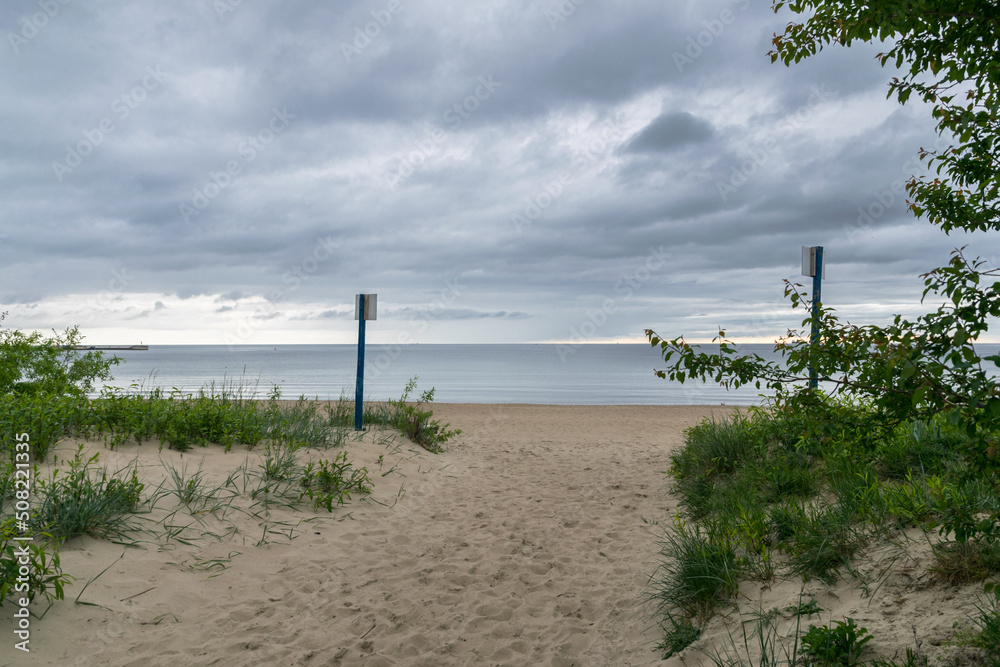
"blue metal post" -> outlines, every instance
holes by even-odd
[[[820,326],[821,283],[823,272],[823,247],[818,245],[815,249],[815,273],[813,277],[812,306],[811,347],[814,352],[819,342]],[[817,374],[814,368],[810,365],[810,381],[809,385],[811,389],[816,389],[818,385],[818,379]]]
[[[358,347],[358,360],[356,386],[355,407],[355,430],[358,431],[362,430],[363,424],[363,389],[364,367],[365,339],[365,295],[361,293],[360,298],[359,332]]]

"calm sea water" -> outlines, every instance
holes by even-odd
[[[364,396],[372,401],[399,397],[409,379],[418,376],[418,391],[434,387],[437,402],[484,403],[685,405],[692,404],[752,404],[761,402],[761,391],[749,386],[733,391],[698,382],[676,383],[656,378],[652,369],[665,367],[656,350],[645,344],[560,346],[558,345],[423,345],[397,346],[367,345]],[[126,387],[133,383],[189,392],[223,380],[257,387],[257,394],[264,398],[274,384],[280,387],[284,398],[299,397],[337,399],[343,392],[353,399],[357,366],[356,345],[289,345],[285,346],[153,346],[147,351],[115,352],[123,362],[114,369],[115,386]],[[773,359],[772,345],[743,345],[738,349]]]

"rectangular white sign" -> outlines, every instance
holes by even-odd
[[[816,247],[812,247],[802,246],[802,276],[814,277],[816,274]],[[826,262],[824,260],[822,270],[822,278],[825,279]]]
[[[365,307],[364,320],[376,320],[377,307],[377,294],[365,294]],[[355,320],[361,319],[360,306],[361,294],[357,294],[356,299]]]

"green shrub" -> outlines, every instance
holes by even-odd
[[[786,409],[779,405],[766,406],[752,406],[747,413],[759,441],[770,448],[790,453],[803,451],[802,444],[802,439],[807,430],[808,420],[794,410]]]
[[[315,509],[325,508],[328,512],[333,512],[333,505],[342,505],[351,498],[352,493],[369,494],[372,490],[372,483],[366,467],[356,469],[347,460],[346,452],[340,452],[333,461],[320,460],[317,464],[310,463],[302,473],[300,481],[303,497],[308,497],[312,502]]]
[[[723,421],[706,420],[685,432],[685,446],[672,455],[669,473],[683,516],[702,525],[685,526],[679,522],[661,545],[662,564],[654,588],[665,635],[661,650],[673,646],[678,628],[668,616],[679,610],[689,617],[709,612],[735,590],[741,577],[767,580],[778,571],[833,583],[843,569],[856,575],[851,562],[871,540],[911,527],[937,528],[945,540],[933,546],[935,575],[950,583],[981,581],[1000,569],[1000,483],[993,471],[970,459],[979,443],[1000,443],[1000,434],[957,430],[944,416],[899,424],[864,406],[839,403],[818,392],[793,403],[775,403]],[[851,642],[852,621],[812,632],[815,648],[827,634],[835,652],[838,638]],[[807,664],[851,664],[869,638],[862,632],[854,637],[854,657],[845,663],[817,648]],[[761,664],[781,664],[776,643],[759,648],[770,652]],[[733,661],[720,657],[718,665],[755,664],[755,657]],[[983,613],[983,632],[992,640],[992,616]],[[905,665],[915,667],[919,658],[908,655]],[[787,555],[787,559],[773,560],[775,549]]]
[[[810,395],[796,396],[793,401],[786,403],[779,402],[775,407],[785,428],[799,429],[800,439],[794,444],[797,450],[809,456],[819,456],[846,446],[871,453],[885,436],[886,430],[883,422],[870,407],[843,399],[830,397],[817,390]]]
[[[26,333],[16,329],[7,329],[0,327],[0,395],[16,394],[22,396],[72,396],[83,398],[92,391],[96,382],[111,379],[110,368],[121,361],[116,357],[106,358],[98,351],[83,351],[72,349],[84,340],[77,327],[73,327],[60,334],[47,338],[38,332]],[[8,313],[0,313],[1,323]]]
[[[429,451],[437,453],[443,451],[442,445],[450,439],[460,434],[460,430],[448,430],[449,424],[441,424],[439,420],[433,420],[433,411],[422,409],[424,405],[433,401],[434,393],[434,387],[421,394],[419,399],[413,404],[407,404],[410,393],[416,388],[418,377],[413,377],[406,386],[404,392],[399,400],[391,400],[387,403],[394,411],[392,426],[413,442],[419,444]]]
[[[674,479],[673,491],[680,495],[680,504],[689,518],[698,520],[714,512],[728,514],[737,512],[748,503],[759,504],[761,487],[766,484],[766,471],[768,464],[764,460],[765,447],[750,418],[737,414],[731,418],[719,421],[707,419],[685,431],[686,446],[672,456],[669,473]]]
[[[264,408],[251,396],[243,396],[244,388],[225,383],[219,391],[213,386],[200,389],[195,395],[184,395],[174,392],[170,397],[158,435],[162,444],[169,444],[171,448],[184,451],[194,446],[204,446],[210,443],[223,444],[227,449],[236,444],[241,444],[249,448],[256,446],[267,434],[267,419]]]
[[[769,581],[774,577],[775,569],[771,547],[773,543],[770,532],[767,511],[763,505],[743,507],[736,515],[733,524],[734,533],[738,539],[738,547],[741,554],[743,565],[742,569],[762,581]]]
[[[866,628],[857,626],[853,618],[847,618],[846,621],[837,621],[834,627],[822,626],[811,626],[801,639],[801,643],[807,656],[816,667],[854,667],[861,664],[858,659],[865,646],[872,638]]]
[[[932,498],[933,508],[939,516],[940,533],[943,537],[954,536],[954,540],[959,543],[977,542],[989,546],[1000,545],[1000,525],[995,504],[996,484],[991,481],[972,479],[948,480],[931,476],[927,481],[929,494]]]
[[[48,535],[36,534],[31,542],[22,542],[14,540],[19,534],[14,516],[0,519],[0,607],[7,599],[18,600],[26,595],[28,600],[33,600],[40,594],[49,602],[64,599],[64,586],[70,581],[70,577],[62,572],[58,551],[55,545],[48,541]],[[29,571],[26,579],[19,573],[20,565],[19,560],[24,557],[23,550],[28,551]]]

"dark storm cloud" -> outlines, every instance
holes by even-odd
[[[712,137],[712,128],[710,124],[686,112],[666,112],[654,120],[635,137],[626,144],[625,148],[626,152],[639,153],[665,153],[686,145],[703,143]]]

